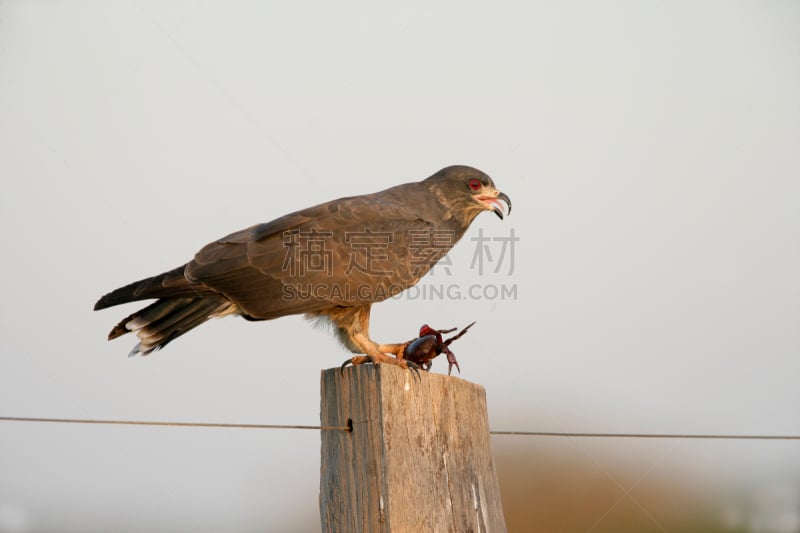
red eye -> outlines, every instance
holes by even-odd
[[[477,179],[471,179],[469,182],[469,186],[471,190],[476,191],[480,190],[482,186],[480,181]]]

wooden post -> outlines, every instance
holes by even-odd
[[[341,371],[337,368],[323,371],[321,381],[321,426],[352,426],[352,431],[322,430],[320,509],[323,532],[403,533],[408,532],[506,532],[496,474],[491,450],[484,388],[459,378],[422,372],[419,380],[410,372],[396,366],[364,364]]]

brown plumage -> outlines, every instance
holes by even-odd
[[[109,341],[133,330],[140,340],[129,355],[146,355],[213,317],[237,314],[249,320],[267,320],[300,313],[329,320],[342,343],[353,352],[367,355],[353,358],[352,363],[388,362],[406,367],[406,362],[385,354],[398,354],[399,345],[380,345],[369,339],[369,307],[415,284],[462,236],[476,215],[488,209],[503,217],[500,199],[510,208],[509,196],[497,191],[489,175],[468,166],[450,166],[421,182],[407,183],[372,194],[343,198],[321,204],[231,234],[203,247],[190,262],[162,274],[138,281],[104,295],[95,305],[95,311],[131,301],[158,299],[153,303],[122,320],[109,334]]]

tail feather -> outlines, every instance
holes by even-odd
[[[126,324],[126,329],[137,330],[148,325],[152,326],[166,322],[173,323],[179,320],[185,316],[188,305],[192,300],[191,298],[179,298],[162,299],[134,314]]]
[[[205,300],[194,300],[187,303],[181,308],[167,315],[160,320],[143,325],[136,331],[141,343],[148,345],[157,344],[161,347],[165,346],[169,341],[201,324],[213,316],[220,306],[220,302]],[[223,306],[230,303],[224,300]]]
[[[101,297],[94,306],[94,310],[98,310],[129,302],[157,298],[190,296],[195,297],[205,295],[213,295],[217,293],[200,285],[194,285],[184,277],[185,264],[170,271],[134,282],[113,291]]]
[[[168,303],[164,300],[160,300],[140,310],[133,313],[120,321],[110,332],[108,336],[109,341],[135,330],[133,321],[139,320],[143,317],[151,317],[150,320],[153,321],[163,316],[165,312],[169,312],[171,310],[164,304]],[[180,305],[180,300],[176,299],[169,302],[174,306]]]
[[[128,316],[113,328],[109,335],[109,340],[130,332],[136,333],[139,341],[129,353],[130,357],[138,354],[146,355],[165,346],[171,341],[203,323],[212,317],[235,313],[238,308],[221,294],[209,297],[193,298],[185,297],[161,299],[147,307]]]
[[[157,298],[155,302],[131,314],[117,324],[109,333],[108,339],[111,340],[130,332],[136,333],[139,341],[129,354],[131,356],[139,354],[146,355],[165,346],[171,341],[203,323],[212,317],[238,313],[238,307],[224,296],[201,285],[193,285],[184,275],[186,264],[170,271],[126,285],[103,296],[96,303],[94,309],[97,310],[129,302]]]

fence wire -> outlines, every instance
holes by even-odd
[[[19,417],[12,417],[0,416],[0,421],[75,424],[153,426],[207,428],[266,429],[334,431],[352,431],[352,425],[344,426],[332,426],[265,424],[198,422],[155,421],[125,420]],[[630,438],[653,439],[707,439],[730,440],[800,440],[800,435],[756,434],[700,434],[678,433],[643,433],[601,432],[563,432],[541,431],[490,430],[490,435],[549,437],[595,438]]]

